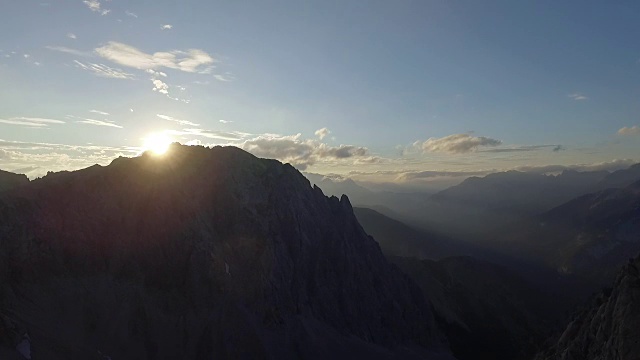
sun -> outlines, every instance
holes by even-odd
[[[144,141],[143,147],[146,151],[150,151],[157,155],[163,155],[167,151],[169,147],[172,142],[172,139],[166,135],[161,133],[155,133],[149,135],[143,139]]]

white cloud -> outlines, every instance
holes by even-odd
[[[162,25],[161,28],[163,30],[169,30],[173,28],[173,25],[169,24],[164,24],[166,25]]]
[[[109,113],[98,110],[92,109],[93,110],[89,110],[89,112],[94,113],[101,115],[107,116],[110,115]]]
[[[127,16],[135,18],[138,18],[138,15],[128,10],[126,10],[125,13]]]
[[[25,117],[14,117],[7,119],[0,119],[0,123],[12,125],[19,125],[33,127],[47,127],[51,124],[64,124],[65,122],[60,120],[54,119],[41,118]]]
[[[167,52],[158,52],[151,54],[147,54],[132,46],[117,42],[111,41],[105,45],[94,50],[99,56],[124,66],[130,67],[143,70],[152,69],[156,70],[163,67],[194,73],[210,73],[212,64],[217,61],[203,50],[195,49],[190,49],[186,51],[175,50]]]
[[[45,48],[50,50],[67,53],[78,56],[85,57],[89,57],[92,55],[89,53],[84,51],[73,49],[67,47],[61,46],[45,46]]]
[[[246,150],[257,156],[277,159],[286,162],[290,163],[299,169],[303,170],[319,161],[336,160],[342,160],[352,158],[363,158],[368,156],[368,149],[351,145],[342,145],[335,147],[313,140],[302,140],[300,134],[290,136],[262,135],[244,142],[241,147]]]
[[[156,79],[153,79],[151,80],[154,85],[153,91],[156,91],[163,94],[168,95],[168,92],[169,86],[165,83],[160,80]]]
[[[569,94],[568,97],[572,99],[577,101],[586,100],[588,99],[588,97],[580,93],[572,93],[574,94]]]
[[[453,154],[471,153],[481,147],[488,147],[501,145],[502,141],[486,137],[475,137],[468,134],[454,134],[440,138],[431,138],[420,145],[424,152],[439,152]]]
[[[316,130],[314,134],[321,140],[325,138],[324,137],[328,136],[331,132],[328,128],[325,127],[317,130]]]
[[[74,33],[67,33],[67,35],[66,36],[71,39],[75,39],[73,40],[77,39],[77,37]]]
[[[83,3],[93,12],[97,12],[101,14],[101,15],[105,15],[109,14],[111,10],[101,8],[101,3],[97,0],[84,0]]]
[[[629,127],[624,127],[618,130],[618,134],[621,135],[640,135],[640,127],[638,126],[633,126]]]
[[[30,58],[31,56],[29,54],[25,54],[22,56],[26,59]]]
[[[102,77],[120,79],[132,79],[134,78],[133,74],[127,73],[120,69],[112,68],[106,65],[102,64],[89,63],[87,64],[82,63],[74,59],[76,66],[84,70],[90,71],[98,76]]]
[[[158,117],[164,120],[175,122],[181,125],[190,126],[195,126],[197,127],[201,125],[194,123],[187,120],[178,119],[170,116],[161,114],[157,114],[157,118]]]
[[[223,124],[233,123],[233,121],[227,120],[222,120],[222,119],[218,121]]]
[[[146,72],[154,76],[168,77],[167,76],[167,74],[163,72],[159,71],[156,71],[152,69],[147,69]]]
[[[77,123],[89,124],[90,125],[103,126],[110,127],[121,128],[123,127],[112,122],[98,120],[86,118],[88,119],[78,120]]]

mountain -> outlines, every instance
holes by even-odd
[[[0,170],[0,193],[6,191],[10,190],[22,185],[29,183],[29,181],[26,175],[20,174],[16,174],[6,171]]]
[[[584,193],[590,188],[607,176],[608,172],[580,172],[567,170],[558,175],[546,175],[514,171],[494,173],[481,178],[477,177],[468,178],[460,184],[444,190],[434,195],[432,199],[439,202],[452,202],[463,203],[469,206],[493,211],[532,215],[549,209]]]
[[[623,267],[618,274],[613,287],[592,298],[589,304],[579,311],[556,342],[549,349],[538,356],[537,360],[598,360],[602,359],[637,360],[640,355],[640,293],[640,257],[629,260],[628,264]]]
[[[546,212],[537,218],[538,227],[529,234],[529,247],[534,250],[528,254],[538,256],[561,272],[579,274],[604,285],[612,281],[620,266],[624,265],[629,256],[634,256],[640,253],[640,181],[621,189],[609,189],[590,194],[584,195]]]
[[[391,261],[397,265],[417,282],[425,294],[429,294],[437,320],[447,336],[455,356],[459,359],[484,359],[499,360],[529,359],[539,350],[538,345],[548,337],[551,331],[571,304],[564,299],[543,289],[536,288],[507,268],[469,257],[450,257],[438,261],[424,260],[402,257],[390,257]]]
[[[443,343],[428,301],[413,281],[387,262],[378,245],[365,233],[354,215],[348,198],[327,197],[291,166],[259,158],[234,147],[190,147],[173,144],[163,157],[147,154],[134,158],[118,158],[106,167],[96,165],[83,170],[50,174],[0,196],[0,352],[16,357],[19,350],[32,352],[34,358],[57,359],[168,359],[172,358],[283,359],[367,358],[374,359],[451,359]]]
[[[608,175],[599,182],[594,188],[594,192],[598,190],[603,190],[613,188],[621,188],[626,187],[630,185],[635,182],[640,180],[640,163],[631,166],[628,168],[615,171]]]

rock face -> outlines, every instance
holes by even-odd
[[[0,315],[0,338],[8,349],[15,346],[23,332],[29,335],[33,358],[57,359],[80,358],[86,359],[239,358],[255,359],[394,358],[447,358],[429,304],[415,284],[386,261],[377,244],[360,227],[347,198],[326,197],[291,166],[255,157],[233,147],[188,147],[174,144],[163,158],[145,154],[137,158],[117,158],[108,167],[94,166],[80,171],[51,174],[0,198]]]
[[[6,171],[0,170],[0,193],[10,190],[19,186],[24,185],[29,183],[27,176],[23,174],[16,174]]]
[[[545,353],[538,355],[539,360],[603,360],[607,359],[626,360],[640,360],[640,257],[629,262],[620,272],[613,287],[595,297],[587,307],[576,315],[555,345]]]

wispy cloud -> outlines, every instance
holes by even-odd
[[[554,144],[549,144],[547,145],[530,145],[518,146],[504,147],[492,149],[481,150],[478,152],[493,153],[500,153],[521,152],[528,152],[542,150],[546,149],[550,149],[554,152],[558,152],[566,149],[562,145]]]
[[[568,95],[568,97],[572,99],[577,101],[586,100],[588,99],[588,97],[580,93],[573,93]]]
[[[74,49],[62,46],[45,46],[45,48],[51,50],[70,54],[82,57],[90,57],[91,53],[84,51]]]
[[[110,115],[109,113],[102,111],[93,109],[88,111],[91,113],[93,113],[106,116]]]
[[[168,130],[167,133],[172,135],[189,136],[194,136],[207,138],[211,139],[231,141],[238,141],[244,139],[252,135],[247,133],[235,131],[226,131],[208,130],[196,128],[187,128],[189,129],[175,130]]]
[[[148,54],[132,46],[117,42],[112,41],[94,50],[98,55],[120,65],[143,70],[152,69],[156,70],[164,67],[192,73],[210,73],[212,65],[217,61],[214,58],[203,50],[195,49],[190,49],[185,51],[175,50],[167,52],[156,52],[152,54]]]
[[[12,125],[18,125],[32,127],[47,127],[51,124],[64,124],[65,122],[61,120],[44,118],[24,117],[13,117],[8,119],[0,119],[0,123]]]
[[[618,134],[621,135],[640,135],[640,127],[638,126],[633,126],[629,127],[624,127],[618,130]]]
[[[316,130],[314,134],[321,140],[323,139],[331,133],[331,131],[327,128],[326,127]]]
[[[187,120],[179,119],[166,115],[161,114],[157,114],[157,117],[164,120],[175,122],[181,125],[188,126],[196,126],[196,127],[200,126],[200,125]]]
[[[82,63],[74,59],[76,66],[84,70],[91,71],[96,75],[101,77],[119,79],[132,79],[134,78],[133,74],[127,73],[120,69],[112,68],[106,65],[102,64],[89,63],[87,64]]]
[[[173,28],[173,25],[169,24],[164,24],[166,25],[162,25],[161,28],[163,30],[169,30]]]
[[[105,15],[109,14],[112,10],[104,9],[101,7],[101,3],[97,0],[84,0],[83,2],[92,12],[96,12],[102,14],[100,15]]]
[[[67,33],[67,35],[66,36],[71,39],[75,39],[73,40],[77,39],[77,37],[74,33]]]
[[[453,154],[461,154],[473,152],[482,147],[491,147],[500,145],[502,141],[486,137],[476,137],[469,134],[455,134],[439,138],[431,138],[423,143],[414,143],[422,148],[423,151],[428,152],[437,152]]]
[[[126,10],[125,13],[127,16],[135,18],[138,18],[138,15],[128,10]]]
[[[231,73],[229,72],[227,72],[223,74],[215,74],[213,75],[215,79],[216,79],[223,82],[231,82],[235,80],[235,76]]]
[[[233,123],[233,121],[227,120],[222,120],[222,119],[218,121],[223,124]]]
[[[76,121],[78,123],[93,125],[98,126],[103,126],[110,127],[121,128],[123,127],[112,122],[99,120],[87,118],[82,120]]]

